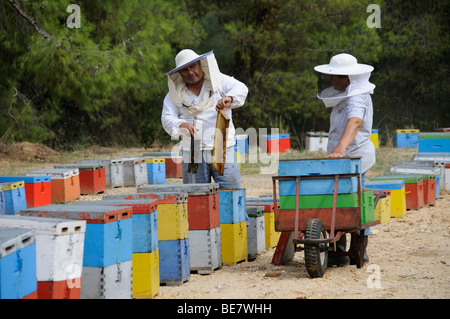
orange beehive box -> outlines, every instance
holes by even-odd
[[[54,169],[42,169],[33,171],[26,174],[28,176],[51,176],[51,199],[52,203],[64,202],[68,202],[79,199],[81,194],[80,189],[79,169],[61,168],[56,168]]]

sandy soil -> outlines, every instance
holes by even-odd
[[[372,228],[373,235],[369,238],[368,253],[371,260],[360,269],[350,266],[329,268],[322,278],[311,279],[306,271],[303,253],[297,251],[292,262],[283,266],[274,266],[271,262],[275,248],[272,248],[261,254],[252,262],[242,262],[232,266],[225,266],[209,275],[190,274],[190,280],[180,286],[160,286],[160,292],[154,299],[249,299],[308,299],[339,298],[360,299],[367,298],[390,299],[446,299],[450,297],[450,194],[442,194],[436,201],[436,205],[424,207],[418,210],[408,210],[403,219],[391,219],[389,223],[378,225]],[[52,167],[55,163],[51,161],[39,162],[40,158],[31,157],[34,161],[13,158],[4,152],[0,157],[0,174],[11,175],[39,168]],[[272,192],[272,180],[270,175],[242,175],[242,182],[249,198]],[[128,193],[135,192],[136,188],[116,188],[107,190],[106,194]],[[101,198],[101,194],[96,196],[82,196],[81,200]],[[179,183],[180,180],[168,179],[167,183]]]

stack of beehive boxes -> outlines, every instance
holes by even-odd
[[[158,231],[157,205],[158,201],[154,199],[145,198],[139,199],[110,199],[83,201],[76,202],[74,205],[90,205],[113,206],[128,206],[132,208],[132,258],[133,268],[132,272],[133,276],[133,298],[142,299],[153,298],[159,291],[160,280],[159,271]]]
[[[333,206],[334,178],[301,179],[301,176],[348,174],[360,174],[360,158],[341,158],[331,159],[325,158],[323,159],[287,160],[280,161],[279,170],[279,176],[300,176],[299,191],[299,208],[305,210],[315,210],[319,216],[323,215],[323,219],[329,221],[330,215],[326,212]],[[279,184],[280,200],[280,210],[285,213],[278,214],[276,222],[280,225],[289,221],[293,222],[296,203],[296,197],[297,187],[295,178],[288,180],[280,180]],[[359,207],[358,192],[358,179],[356,175],[352,177],[340,177],[338,183],[337,200],[336,204],[338,208],[355,207]],[[373,204],[374,200],[373,191],[369,190],[361,192],[361,217],[362,223],[368,223],[374,221],[374,209]],[[340,220],[338,211],[336,217],[336,221]]]
[[[5,215],[0,217],[0,228],[12,228],[31,229],[35,231],[36,253],[36,265],[37,299],[80,299],[81,283],[83,261],[84,243],[86,224],[85,220],[72,220],[53,218],[37,217],[14,215]]]
[[[81,298],[92,299],[106,299],[123,298],[127,299],[132,298],[132,207],[81,205],[52,205],[28,208],[21,212],[21,216],[47,217],[86,221],[81,287]]]
[[[247,227],[248,217],[246,211],[246,193],[245,189],[219,189],[219,196],[220,225],[221,231],[222,255],[222,261],[223,265],[232,265],[242,261],[246,261],[248,257],[248,238]]]
[[[35,231],[30,229],[8,228],[0,227],[0,299],[37,299],[36,257],[36,252]]]
[[[176,184],[154,185],[145,186],[138,189],[139,194],[147,193],[150,194],[188,194],[187,199],[188,227],[190,262],[190,270],[195,271],[200,274],[210,274],[215,270],[222,266],[221,245],[221,236],[219,208],[219,195],[218,191],[219,187],[218,183],[204,184],[197,184]]]
[[[246,206],[260,206],[264,207],[264,214],[265,236],[265,248],[266,250],[273,247],[276,247],[281,234],[275,230],[275,209],[280,209],[279,200],[276,201],[276,204],[274,204],[273,198],[264,198],[260,197],[252,198],[246,197]]]

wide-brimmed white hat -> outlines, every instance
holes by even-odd
[[[365,64],[359,64],[356,58],[350,54],[342,53],[332,57],[329,64],[315,66],[314,69],[315,71],[326,74],[341,75],[355,75],[364,74],[372,72],[374,68],[372,66]]]
[[[174,73],[179,71],[189,65],[205,58],[212,55],[213,51],[208,52],[202,55],[198,55],[197,53],[190,49],[185,49],[181,51],[180,51],[175,58],[176,68],[164,74],[166,75],[170,75]]]

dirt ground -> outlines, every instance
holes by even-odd
[[[408,210],[403,219],[391,219],[389,223],[381,224],[371,228],[373,234],[369,238],[368,253],[371,260],[360,269],[350,266],[329,268],[322,278],[311,279],[306,271],[303,252],[297,252],[292,262],[283,266],[274,266],[271,262],[275,247],[258,255],[254,262],[243,262],[230,266],[224,266],[209,275],[200,275],[192,273],[189,280],[180,286],[161,286],[159,294],[154,299],[318,299],[448,299],[450,295],[450,195],[441,193],[434,206],[429,206],[416,210]],[[23,144],[15,148],[0,148],[0,175],[14,175],[40,168],[50,168],[61,161],[57,153],[42,146],[38,148],[32,144]],[[251,174],[242,176],[242,183],[249,198],[272,192],[272,180],[270,175]],[[105,194],[94,196],[82,196],[81,200],[97,199],[106,194],[130,193],[135,192],[137,188],[108,188]],[[180,179],[168,179],[166,183],[180,183]],[[140,152],[129,156],[142,156]]]

